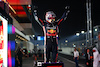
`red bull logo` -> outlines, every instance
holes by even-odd
[[[52,33],[56,33],[56,30],[51,29],[47,31],[52,34]]]

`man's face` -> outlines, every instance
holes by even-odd
[[[76,51],[76,49],[73,50]]]
[[[51,22],[49,23],[54,22],[55,22],[55,14],[52,12],[47,12],[46,15],[45,19],[46,17],[46,21]]]

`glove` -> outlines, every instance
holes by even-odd
[[[65,7],[66,13],[66,17],[70,11],[69,8],[71,7],[67,6]]]
[[[65,8],[66,10],[70,10],[68,9],[71,7],[67,6]]]
[[[34,15],[37,16],[37,6],[34,6]]]
[[[35,9],[33,10],[37,10],[38,7],[36,6],[32,7]]]

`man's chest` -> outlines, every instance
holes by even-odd
[[[46,30],[47,32],[53,34],[51,33],[56,33],[57,29],[57,27],[55,26],[51,27],[46,27]]]

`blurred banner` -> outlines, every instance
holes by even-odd
[[[31,0],[7,0],[7,2],[11,5],[30,5],[31,4]]]
[[[8,38],[6,37],[8,37],[7,32],[7,27],[8,21],[0,15],[0,67],[7,67],[7,42]]]

